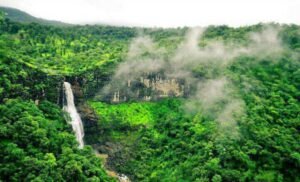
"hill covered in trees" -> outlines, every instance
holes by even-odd
[[[211,26],[204,28],[194,28],[160,29],[101,26],[70,26],[62,27],[32,23],[15,22],[5,17],[3,12],[0,19],[0,159],[0,181],[112,181],[117,180],[108,176],[106,169],[125,174],[133,181],[299,181],[300,157],[299,131],[300,127],[300,27],[296,25],[260,24],[246,27],[234,28],[223,26]],[[66,113],[61,108],[64,102],[63,81],[69,81],[73,86],[76,104],[84,123],[86,147],[79,149],[70,125],[65,120]],[[94,153],[108,154],[106,164]]]
[[[37,18],[27,13],[17,9],[6,7],[0,7],[0,11],[1,11],[5,14],[6,18],[10,19],[11,20],[16,22],[27,23],[36,23],[45,25],[62,26],[70,26],[71,24],[64,23],[59,21],[55,21],[47,20],[41,18]]]

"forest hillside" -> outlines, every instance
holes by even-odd
[[[0,181],[157,181],[210,181],[217,182],[224,181],[291,182],[300,181],[300,53],[300,29],[299,25],[270,23],[233,28],[225,25],[219,26],[171,28],[120,27],[97,25],[79,25],[57,26],[57,22],[44,22],[7,8],[0,8],[0,21]],[[79,122],[84,146],[79,147],[78,131],[73,125],[74,118]],[[12,11],[20,18],[15,19],[10,16]],[[69,82],[71,90],[67,91]]]

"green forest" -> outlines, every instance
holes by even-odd
[[[209,26],[200,30],[187,27],[179,28],[146,28],[97,25],[72,25],[59,22],[44,23],[40,20],[36,22],[17,21],[17,17],[11,18],[0,10],[0,181],[122,181],[121,174],[133,181],[193,182],[232,182],[236,181],[275,182],[300,182],[300,26],[292,24],[262,23],[254,25],[234,28],[227,26]],[[63,82],[69,82],[72,86],[75,104],[82,120],[84,131],[84,148],[78,148],[78,141],[68,118],[73,116],[65,110],[67,97]]]

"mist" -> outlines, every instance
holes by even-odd
[[[250,42],[243,46],[225,42],[221,40],[213,40],[208,42],[204,47],[200,47],[199,43],[206,29],[201,27],[191,28],[186,34],[184,40],[177,47],[173,54],[169,55],[166,49],[158,46],[149,36],[141,34],[140,36],[132,40],[129,50],[124,62],[119,65],[112,79],[112,83],[108,85],[102,90],[102,94],[106,94],[115,91],[116,85],[118,89],[126,86],[128,80],[137,79],[146,73],[154,73],[163,72],[167,78],[178,79],[184,79],[186,85],[192,88],[184,104],[183,108],[187,114],[194,114],[200,112],[215,120],[220,133],[227,133],[233,136],[238,137],[237,121],[236,118],[240,118],[244,113],[245,102],[238,96],[235,87],[231,80],[225,75],[226,68],[234,62],[236,57],[243,56],[255,56],[261,58],[280,55],[283,50],[282,44],[278,36],[280,30],[275,27],[266,26],[259,32],[247,34],[248,42]],[[205,72],[201,77],[197,76],[197,68],[201,67]]]

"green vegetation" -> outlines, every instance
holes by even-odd
[[[94,151],[88,146],[80,151],[71,128],[64,119],[62,109],[56,104],[59,100],[59,90],[63,77],[60,75],[54,76],[44,73],[42,69],[36,65],[29,62],[25,62],[22,58],[32,59],[34,52],[23,54],[22,51],[31,49],[18,35],[5,28],[28,27],[26,26],[39,27],[41,25],[24,25],[10,22],[0,18],[0,105],[0,181],[107,181],[116,181],[108,177],[102,165],[102,161],[94,155]]]
[[[153,122],[155,114],[155,112],[150,112],[153,107],[154,103],[135,103],[127,104],[125,103],[117,105],[112,105],[99,102],[90,102],[90,105],[96,110],[98,115],[101,116],[101,120],[105,125],[111,123],[111,121],[116,122],[115,124],[118,125],[126,124],[137,125],[141,124],[145,125],[149,125]]]
[[[129,175],[137,181],[272,181],[300,181],[298,172],[300,166],[299,155],[300,146],[299,141],[300,108],[299,99],[299,64],[286,57],[279,60],[263,60],[259,61],[252,58],[240,58],[235,64],[230,67],[230,74],[240,89],[240,93],[246,103],[246,116],[238,119],[239,137],[235,138],[227,131],[219,132],[217,123],[204,113],[200,112],[194,115],[186,114],[181,107],[183,101],[175,100],[165,100],[155,103],[125,103],[117,105],[111,105],[95,102],[89,102],[99,116],[99,122],[100,128],[104,128],[105,141],[114,139],[114,132],[119,132],[118,142],[124,139],[124,143],[128,148],[123,153],[127,158],[124,165],[115,165],[119,171]],[[128,135],[134,135],[134,138],[129,138]],[[117,161],[121,156],[115,156]],[[250,84],[252,88],[245,88]],[[135,126],[140,123],[140,127]]]
[[[4,18],[4,14],[0,12],[0,181],[115,181],[106,174],[100,159],[96,157],[91,147],[87,146],[81,150],[77,148],[77,144],[70,125],[65,122],[60,106],[62,91],[61,85],[64,80],[76,83],[83,91],[83,101],[92,108],[97,116],[97,121],[85,124],[85,143],[92,144],[98,150],[109,154],[108,164],[110,168],[129,176],[132,181],[211,181],[215,182],[226,181],[242,181],[273,182],[300,181],[300,98],[300,64],[299,60],[300,40],[300,28],[296,25],[267,25],[280,27],[279,38],[284,49],[280,55],[265,57],[246,55],[240,56],[222,69],[211,64],[204,65],[200,64],[192,68],[191,74],[200,81],[224,75],[234,87],[233,95],[244,102],[244,114],[234,118],[236,123],[233,127],[221,128],[216,116],[230,98],[219,101],[211,112],[207,112],[197,104],[197,112],[188,112],[186,105],[197,100],[193,98],[168,98],[154,102],[134,102],[111,104],[95,100],[95,96],[112,77],[115,67],[124,60],[131,40],[142,30],[144,34],[151,37],[160,48],[165,48],[170,55],[184,39],[187,29],[144,29],[103,26],[52,26],[33,23],[20,23]],[[266,25],[260,24],[253,26],[234,28],[223,26],[212,26],[207,28],[199,42],[199,46],[205,47],[210,41],[224,40],[225,44],[245,45],[249,44],[248,34],[259,31]]]
[[[245,115],[236,119],[236,128],[226,128],[222,130],[212,113],[208,113],[199,109],[197,113],[187,113],[183,105],[190,103],[184,99],[168,99],[153,103],[149,102],[126,103],[111,105],[95,101],[89,102],[92,108],[94,108],[99,118],[98,125],[101,136],[96,134],[91,142],[101,144],[107,141],[121,143],[122,150],[110,154],[113,161],[111,165],[119,171],[128,175],[135,181],[281,181],[299,181],[300,178],[297,171],[300,169],[299,156],[300,147],[299,142],[300,107],[299,98],[300,94],[299,75],[300,62],[294,58],[300,55],[292,51],[299,49],[298,31],[295,30],[297,26],[284,27],[281,33],[283,40],[283,45],[288,48],[281,56],[263,58],[247,56],[238,57],[233,63],[224,70],[220,70],[210,66],[204,68],[200,66],[194,68],[193,72],[201,78],[214,78],[221,74],[225,74],[236,87],[235,92],[245,103]],[[262,24],[253,27],[234,29],[226,27],[210,27],[204,35],[203,42],[223,38],[228,43],[236,41],[240,37],[245,36],[245,32],[261,29]],[[217,107],[223,108],[222,101]],[[242,40],[242,44],[247,43],[247,39]],[[238,137],[233,133],[238,131]]]
[[[17,9],[6,7],[0,7],[0,11],[5,12],[3,13],[7,16],[6,17],[15,22],[28,23],[37,23],[45,25],[62,26],[70,26],[70,24],[64,23],[63,22],[47,20],[39,18],[34,17],[30,15],[25,12],[21,11]]]
[[[38,107],[32,102],[15,99],[10,99],[0,106],[0,113],[2,113],[0,119],[1,128],[0,135],[1,139],[0,146],[0,180],[17,181],[21,179],[25,181],[113,181],[106,174],[104,170],[101,166],[101,160],[93,154],[92,148],[87,147],[82,150],[78,150],[78,145],[73,134],[70,130],[70,128],[64,120],[62,116],[62,110],[55,105],[47,101],[40,103]]]
[[[98,89],[111,75],[116,64],[120,62],[122,57],[127,50],[130,39],[135,35],[136,30],[132,28],[101,26],[71,26],[65,27],[47,26],[34,23],[26,24],[14,22],[6,18],[1,20],[0,33],[0,39],[1,51],[9,58],[14,60],[19,63],[31,68],[45,73],[49,76],[66,76],[71,77],[79,76],[91,83],[84,88],[89,95],[93,95],[95,89]]]
[[[82,27],[76,26],[61,28],[49,26],[44,26],[37,24],[30,24],[26,25],[17,23],[13,23],[6,19],[2,23],[0,28],[1,36],[1,40],[4,40],[10,49],[13,52],[11,56],[17,57],[19,61],[21,61],[34,68],[38,68],[47,73],[53,75],[71,75],[83,73],[85,71],[95,69],[103,66],[110,66],[110,65],[120,61],[121,56],[124,52],[129,39],[134,35],[133,29],[127,28],[104,27],[100,26],[88,26]]]
[[[94,109],[99,117],[99,121],[98,126],[101,130],[107,137],[102,137],[98,139],[103,142],[106,140],[113,139],[122,140],[121,135],[126,136],[123,134],[130,134],[135,135],[138,130],[139,132],[141,128],[151,128],[160,120],[162,116],[168,114],[168,116],[171,116],[173,111],[172,108],[181,104],[180,100],[164,100],[159,102],[154,103],[150,102],[128,103],[124,103],[116,105],[112,105],[100,102],[94,101],[88,101],[89,105]],[[128,142],[127,139],[124,139],[125,142]]]

